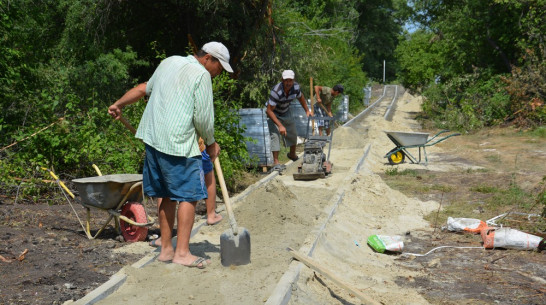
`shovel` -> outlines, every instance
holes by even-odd
[[[251,250],[250,245],[250,234],[244,227],[238,227],[234,216],[222,171],[220,164],[219,158],[217,157],[214,162],[216,172],[221,188],[226,209],[228,215],[231,228],[223,232],[220,238],[220,251],[221,263],[223,266],[240,265],[245,265],[250,263],[250,254]]]

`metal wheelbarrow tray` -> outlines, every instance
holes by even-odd
[[[142,181],[142,175],[138,174],[119,174],[115,175],[110,175],[81,178],[72,180],[76,187],[76,188],[80,195],[83,205],[101,209],[112,209],[116,208],[123,197],[128,194],[132,185],[138,182]],[[134,191],[130,193],[131,197],[127,199],[130,201],[139,201],[138,199],[139,194]]]
[[[426,147],[434,145],[451,137],[460,135],[460,133],[454,133],[440,138],[436,138],[440,135],[449,132],[449,130],[442,130],[431,138],[429,140],[429,134],[427,133],[412,132],[392,131],[384,131],[389,138],[396,146],[385,155],[391,165],[396,165],[404,162],[406,155],[411,163],[421,163],[421,148],[425,157],[425,164],[429,163],[428,162],[426,151]],[[418,148],[419,152],[419,158],[417,159],[407,151],[410,148]]]
[[[145,240],[148,231],[147,226],[152,225],[154,222],[149,222],[143,205],[141,203],[144,197],[142,190],[142,174],[117,174],[115,175],[109,175],[81,178],[72,180],[81,198],[81,203],[87,210],[87,221],[84,230],[89,239],[95,239],[110,222],[114,217],[116,229],[120,231],[126,241],[130,242],[141,241]],[[109,216],[103,226],[92,236],[90,229],[90,208],[96,208],[107,212]]]

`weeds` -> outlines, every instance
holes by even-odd
[[[471,187],[470,190],[476,192],[487,194],[494,193],[498,192],[500,190],[496,187],[482,185],[478,185],[480,186]]]
[[[485,156],[485,159],[489,161],[489,162],[496,163],[500,163],[501,160],[500,155],[501,154],[496,154],[498,155],[489,155]]]
[[[539,127],[535,129],[530,132],[529,133],[530,136],[540,138],[546,138],[546,127],[542,126]]]
[[[416,170],[410,169],[406,169],[402,171],[400,171],[399,172],[398,167],[393,167],[385,170],[385,174],[389,176],[409,176],[416,177],[418,176],[418,172]]]

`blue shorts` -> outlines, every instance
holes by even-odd
[[[169,155],[158,151],[149,145],[145,145],[146,149],[146,153],[143,171],[143,188],[144,192],[147,196],[159,198],[167,197],[174,201],[193,202],[208,198],[204,177],[201,156],[192,157],[188,158]]]
[[[206,174],[207,174],[213,170],[213,165],[211,161],[210,157],[206,151],[207,150],[205,150],[201,152],[202,156],[202,167],[205,175]]]

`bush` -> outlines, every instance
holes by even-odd
[[[452,80],[445,84],[431,84],[424,92],[425,99],[423,105],[423,110],[427,116],[436,122],[437,127],[455,130],[468,131],[476,130],[485,126],[491,126],[503,123],[508,115],[511,106],[510,101],[510,97],[504,88],[503,76],[497,75],[492,76],[486,71],[481,73],[477,72],[452,79]]]

